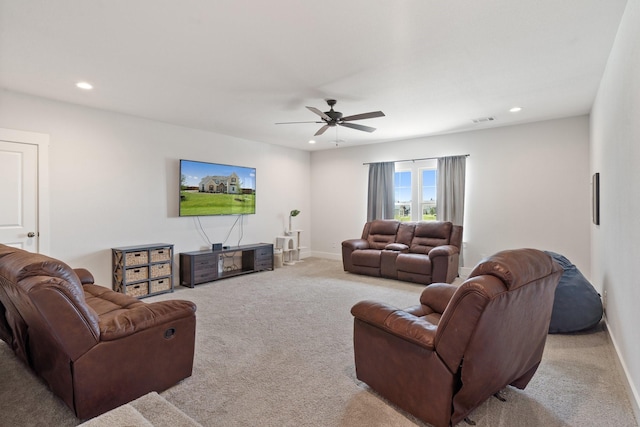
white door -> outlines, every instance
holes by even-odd
[[[24,249],[33,252],[39,252],[38,225],[38,145],[12,142],[0,140],[0,243]]]

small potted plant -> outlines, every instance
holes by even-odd
[[[292,217],[294,217],[301,213],[300,212],[300,211],[296,209],[290,211],[289,220],[289,228],[288,232],[291,233],[293,229],[292,228]]]

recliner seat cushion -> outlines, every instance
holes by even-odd
[[[364,250],[355,251],[352,255],[352,263],[355,265],[369,267],[380,267],[381,261],[381,250],[372,250],[366,249]]]
[[[411,253],[403,253],[398,255],[396,259],[396,269],[399,271],[412,273],[419,274],[431,274],[431,260],[427,257],[421,254]]]

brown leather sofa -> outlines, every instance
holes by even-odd
[[[61,261],[0,244],[0,338],[8,344],[19,358],[44,380],[51,390],[64,401],[79,419],[91,418],[152,391],[162,391],[191,375],[194,355],[196,306],[192,302],[176,300],[148,303],[94,284],[92,275],[85,269],[72,269]]]
[[[420,297],[420,304],[403,310],[379,302],[365,301],[357,303],[351,310],[354,317],[354,346],[357,377],[386,399],[417,417],[437,427],[456,425],[484,401],[508,385],[524,389],[540,365],[549,326],[556,286],[563,272],[562,268],[543,252],[531,248],[500,252],[480,262],[461,286],[440,283],[427,286]]]
[[[432,221],[410,222],[401,222],[394,220],[373,220],[365,224],[361,238],[342,241],[342,256],[344,270],[353,273],[403,280],[427,285],[433,282],[451,283],[458,275],[459,257],[462,240],[462,227],[454,225],[450,222]]]

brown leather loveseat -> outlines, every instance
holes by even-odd
[[[342,241],[342,256],[344,270],[353,273],[403,280],[427,285],[433,282],[451,283],[458,275],[459,256],[462,240],[462,227],[454,225],[450,222],[438,221],[404,222],[393,220],[373,220],[365,224],[361,238]]]
[[[91,418],[152,391],[160,392],[191,375],[194,355],[196,306],[192,302],[176,300],[148,303],[94,284],[92,275],[85,269],[72,269],[61,261],[0,244],[0,338],[8,344],[19,358],[44,380],[51,390],[64,401],[79,419]]]
[[[425,288],[420,298],[420,304],[401,310],[381,302],[363,301],[353,306],[355,364],[357,377],[386,399],[419,418],[437,427],[455,425],[488,398],[509,385],[524,389],[535,373],[541,361],[551,316],[556,286],[563,273],[562,268],[543,252],[533,249],[519,249],[500,252],[481,261],[474,269],[467,280],[459,286],[437,282]]]

